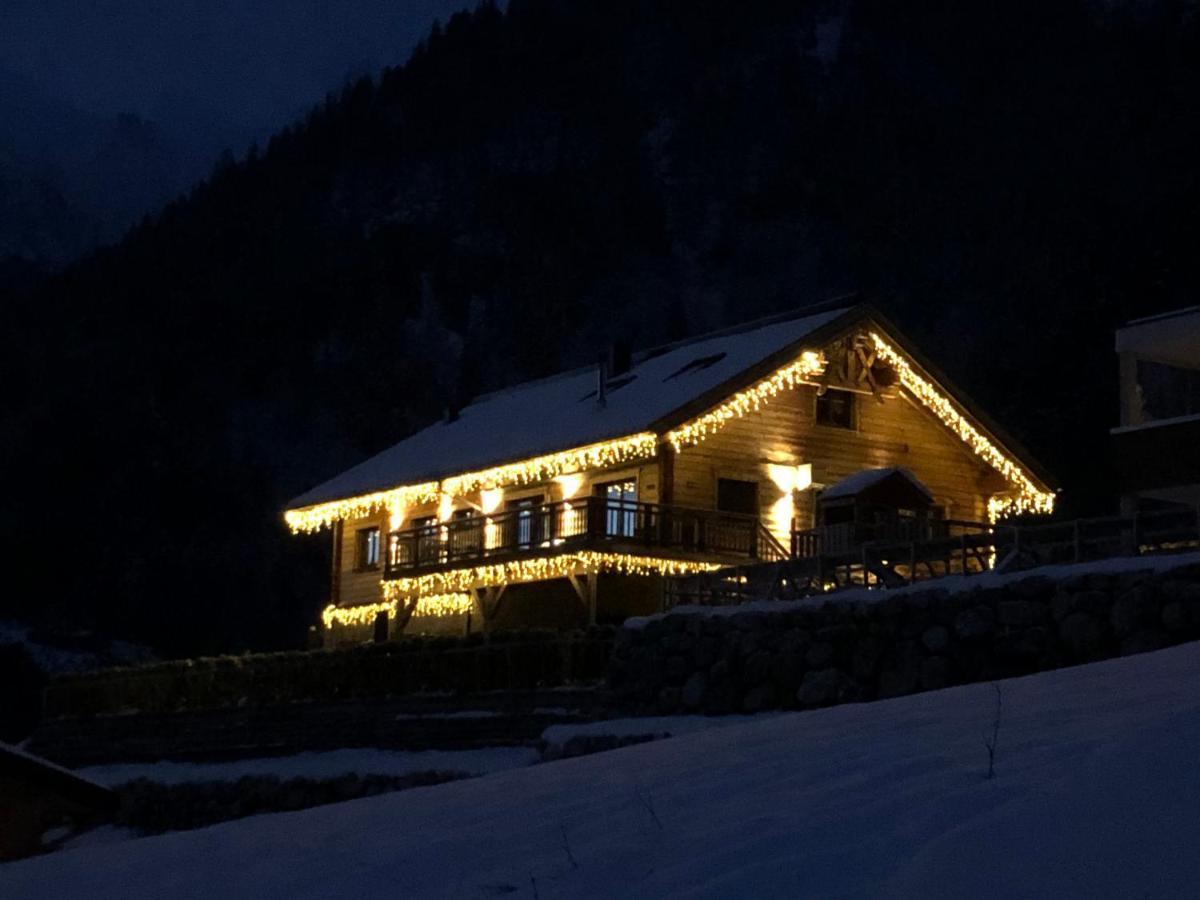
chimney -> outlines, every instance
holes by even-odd
[[[607,360],[601,360],[597,367],[597,376],[596,405],[597,409],[603,409],[606,407],[607,383],[608,378],[607,367],[608,365]]]
[[[631,350],[627,343],[620,341],[609,344],[608,355],[608,364],[607,373],[609,378],[614,378],[628,373],[631,367]]]

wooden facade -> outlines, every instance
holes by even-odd
[[[868,309],[849,310],[805,343],[769,356],[716,389],[693,396],[677,415],[650,423],[657,442],[651,459],[620,461],[534,482],[465,492],[411,505],[401,515],[384,507],[334,523],[330,635],[333,640],[359,640],[374,636],[530,626],[566,627],[656,611],[660,604],[664,572],[594,564],[594,559],[649,558],[713,567],[777,559],[799,547],[793,535],[821,527],[821,490],[863,471],[900,467],[924,487],[937,518],[986,524],[993,499],[1015,489],[1012,482],[978,446],[981,439],[1019,458],[980,423],[973,444],[960,422],[946,420],[946,407],[977,424],[977,412],[948,392],[945,409],[931,403],[917,382],[902,382],[895,371],[862,349],[868,336],[884,328]],[[722,421],[701,439],[680,441],[672,429],[762,380],[802,351],[820,355],[824,366]],[[436,589],[427,585],[443,585],[471,601],[430,609],[420,597]],[[1030,473],[1022,489],[1047,491],[1044,480]]]

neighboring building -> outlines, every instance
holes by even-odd
[[[118,800],[114,792],[47,761],[4,743],[0,743],[0,861],[22,858],[47,850],[85,829],[112,818],[118,806]]]
[[[1120,371],[1120,426],[1112,430],[1112,442],[1121,498],[1122,513],[1131,514],[1141,509],[1183,504],[1195,507],[1200,503],[1200,401],[1200,306],[1131,322],[1115,332]]]
[[[285,518],[295,532],[333,528],[332,597],[323,619],[334,641],[417,632],[531,626],[569,626],[660,609],[664,578],[811,552],[813,543],[792,538],[812,531],[839,544],[912,532],[922,523],[946,519],[982,522],[1015,512],[1050,512],[1054,495],[1034,463],[938,374],[879,313],[863,305],[775,318],[634,355],[611,354],[608,363],[495,392],[294,500]],[[884,470],[840,485],[823,505],[820,491],[865,470]]]

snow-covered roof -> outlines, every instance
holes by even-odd
[[[92,780],[43,758],[32,754],[19,747],[0,741],[0,773],[35,782],[84,803],[103,808],[115,807],[117,801],[110,789]]]
[[[884,467],[859,471],[844,478],[822,491],[820,499],[825,500],[856,496],[894,476],[899,476],[905,479],[918,491],[933,500],[932,496],[927,489],[912,472],[902,467]]]
[[[849,310],[839,309],[814,314],[774,320],[637,354],[628,373],[610,379],[606,404],[602,409],[596,404],[597,367],[587,367],[482,396],[463,409],[456,420],[437,422],[291,501],[290,508],[299,508],[405,485],[427,482],[493,466],[650,430],[652,425],[767,359],[801,343],[804,338]]]

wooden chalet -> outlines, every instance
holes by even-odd
[[[447,632],[533,626],[566,627],[658,611],[667,579],[809,554],[881,538],[936,532],[947,521],[986,523],[1016,512],[1051,512],[1054,494],[1038,467],[925,361],[895,327],[865,304],[782,316],[632,355],[612,353],[607,363],[492,393],[292,501],[285,517],[293,532],[332,530],[331,598],[322,618],[329,641],[381,639],[402,633]]]

